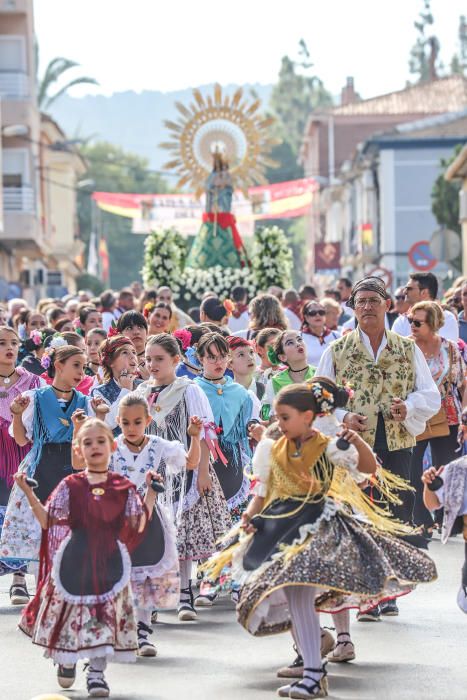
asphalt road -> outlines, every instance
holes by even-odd
[[[422,587],[400,601],[401,616],[376,623],[352,623],[351,630],[358,658],[350,664],[329,665],[330,699],[339,700],[467,700],[467,617],[458,609],[455,601],[463,555],[463,542],[458,536],[443,547],[438,540],[429,549],[437,563],[439,578],[435,583]],[[107,674],[113,700],[212,700],[264,700],[274,697],[280,682],[275,676],[276,669],[293,658],[289,635],[285,634],[263,639],[252,638],[236,623],[232,603],[224,598],[211,609],[202,611],[196,623],[179,623],[174,612],[161,614],[153,636],[158,648],[157,659],[140,659],[133,665],[110,665]],[[29,700],[36,695],[59,692],[52,663],[42,658],[42,652],[15,628],[19,610],[9,607],[7,592],[10,582],[9,577],[0,579],[0,638],[1,700]],[[81,664],[75,688],[61,694],[74,700],[87,698]],[[330,616],[323,616],[323,624],[332,625]]]

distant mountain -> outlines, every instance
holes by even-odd
[[[160,142],[167,140],[168,134],[163,124],[165,119],[174,119],[178,113],[173,104],[177,101],[186,103],[191,101],[192,90],[188,88],[183,90],[171,92],[146,91],[139,93],[131,91],[115,93],[110,96],[92,95],[76,98],[65,95],[53,104],[52,115],[70,138],[92,138],[92,140],[105,140],[148,159],[152,168],[160,169],[169,155],[157,146]],[[248,84],[243,86],[247,97],[252,90],[262,101],[266,110],[273,85]],[[199,88],[203,95],[212,93],[212,86],[206,85]],[[230,85],[222,87],[226,92],[231,93],[239,86]]]

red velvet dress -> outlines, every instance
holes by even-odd
[[[43,532],[38,589],[35,597],[25,609],[19,627],[32,638],[33,643],[46,648],[45,655],[60,663],[73,664],[80,658],[112,657],[115,661],[134,661],[137,647],[136,624],[130,583],[131,563],[129,552],[141,541],[138,532],[145,509],[132,483],[120,475],[109,472],[105,482],[90,485],[85,472],[66,477],[52,494],[47,504],[50,526]]]

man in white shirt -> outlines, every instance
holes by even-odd
[[[236,335],[239,331],[244,331],[248,329],[249,319],[248,305],[247,303],[248,299],[247,290],[241,286],[235,286],[231,292],[231,298],[235,305],[235,309],[228,320],[228,326],[232,335]]]
[[[290,329],[295,330],[300,330],[302,323],[301,317],[298,314],[300,313],[301,303],[300,297],[295,289],[289,289],[285,291],[282,302],[284,309],[284,315],[285,315]]]
[[[440,395],[422,352],[413,342],[385,329],[385,315],[390,306],[390,300],[383,281],[375,277],[369,277],[355,283],[350,301],[358,321],[358,328],[342,337],[324,351],[315,376],[327,376],[339,383],[348,381],[354,393],[349,402],[350,411],[336,410],[336,417],[348,427],[360,433],[381,460],[385,468],[409,481],[412,450],[416,436],[424,430],[426,421],[438,412],[441,403]],[[410,491],[400,493],[402,505],[389,505],[395,516],[406,522],[412,522],[413,497]]]
[[[408,282],[404,289],[407,300],[411,307],[422,300],[435,301],[438,294],[438,281],[435,275],[430,272],[410,273]],[[444,309],[444,314],[445,322],[438,332],[441,337],[452,341],[457,342],[459,338],[459,329],[457,320],[453,313]],[[407,337],[411,335],[411,330],[407,315],[400,315],[394,323],[392,330],[402,336]]]

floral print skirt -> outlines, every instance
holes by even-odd
[[[289,586],[312,586],[320,590],[315,607],[322,612],[336,612],[353,607],[364,610],[373,607],[378,603],[408,593],[419,583],[427,583],[436,579],[437,574],[435,564],[429,556],[407,543],[394,537],[385,535],[341,510],[330,502],[316,521],[300,528],[300,537],[289,546],[283,548],[253,571],[239,571],[244,552],[239,548],[233,568],[234,576],[243,574],[243,585],[237,609],[238,620],[252,635],[261,636],[289,630],[292,626],[286,598],[283,589]]]
[[[43,589],[38,614],[33,625],[29,626],[26,617],[26,608],[19,625],[20,629],[30,637],[33,643],[46,649],[45,656],[53,659],[56,663],[73,664],[83,658],[89,659],[106,656],[115,661],[130,662],[135,660],[137,647],[137,632],[131,588],[128,584],[114,597],[98,606],[66,602],[58,590],[50,576]],[[58,625],[59,634],[54,634]]]
[[[213,488],[208,496],[201,495],[191,508],[183,512],[177,532],[177,544],[179,560],[201,560],[207,558],[216,551],[216,542],[221,537],[231,528],[232,522],[226,500],[214,469],[210,466],[209,471]]]

